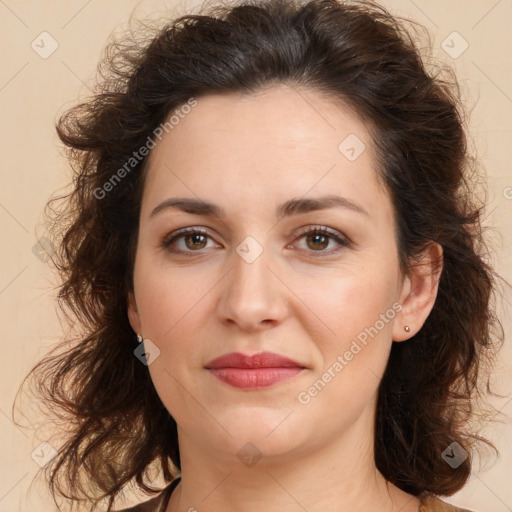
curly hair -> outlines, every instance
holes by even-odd
[[[275,84],[305,87],[340,99],[368,124],[376,149],[378,175],[388,189],[394,207],[401,270],[406,274],[431,240],[442,245],[444,260],[436,302],[422,329],[406,343],[393,343],[386,371],[379,386],[374,441],[376,466],[386,479],[409,494],[452,495],[468,481],[477,441],[493,445],[469,429],[477,398],[483,395],[482,377],[488,377],[500,336],[493,333],[493,325],[500,325],[493,308],[497,276],[489,264],[482,220],[485,202],[474,193],[481,177],[476,160],[469,154],[460,89],[451,67],[428,64],[415,39],[413,22],[394,16],[381,6],[369,1],[300,0],[245,1],[229,6],[214,3],[200,13],[180,16],[146,37],[143,44],[132,35],[110,42],[100,63],[96,94],[63,113],[56,126],[74,170],[72,191],[48,202],[57,251],[53,260],[60,277],[58,304],[81,327],[80,334],[63,342],[32,369],[41,399],[67,421],[67,437],[47,471],[51,492],[73,500],[108,501],[108,511],[126,484],[133,483],[146,492],[157,492],[147,477],[153,467],[169,482],[181,469],[176,424],[157,394],[147,370],[132,354],[138,345],[127,316],[127,296],[131,290],[146,158],[134,158],[134,151],[144,146],[172,112],[202,95],[235,92],[249,94]],[[470,456],[455,470],[442,459],[443,451],[456,441]],[[52,207],[55,201],[62,201],[61,209]]]

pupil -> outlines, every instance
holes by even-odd
[[[320,234],[315,234],[317,235],[312,235],[312,237],[314,241],[313,243],[315,244],[318,249],[319,246],[315,243],[319,241],[318,239],[323,239],[324,241],[324,242],[321,247],[321,248],[325,248],[326,245],[325,242],[326,237],[325,236]]]
[[[199,234],[195,234],[188,238],[192,240],[192,245],[196,245],[201,244],[201,238],[204,238],[204,235]]]

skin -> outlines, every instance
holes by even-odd
[[[128,314],[132,328],[159,347],[160,355],[148,367],[158,395],[177,423],[183,478],[171,498],[166,512],[189,511],[192,507],[201,512],[282,510],[287,512],[336,510],[417,512],[420,501],[386,481],[374,464],[373,441],[377,393],[393,341],[405,342],[421,328],[435,302],[439,272],[434,269],[434,260],[442,256],[441,248],[432,242],[411,274],[404,276],[399,267],[394,214],[390,196],[378,180],[372,142],[366,125],[343,104],[314,91],[279,85],[253,95],[210,95],[198,98],[198,104],[150,152],[142,204],[134,276],[134,293],[129,295]],[[238,390],[218,380],[203,366],[213,358],[236,351],[251,354],[266,350],[290,357],[308,368],[292,379],[261,390]],[[402,309],[378,332],[308,404],[299,403],[298,394],[308,390],[366,328],[371,326],[396,303]],[[276,206],[292,198],[313,198],[330,194],[340,195],[365,208],[367,215],[340,206],[281,218],[276,217]],[[197,198],[219,204],[227,213],[223,219],[168,209],[149,217],[156,205],[171,197]],[[183,227],[203,227],[209,232],[207,238],[184,237],[174,242],[174,250],[188,252],[189,257],[162,247],[162,240]],[[351,162],[337,148],[348,134],[356,134],[367,149]],[[321,225],[332,229],[351,240],[348,246],[339,245],[333,238],[317,239],[298,230]],[[261,245],[262,254],[249,264],[235,249],[250,235]],[[250,468],[237,457],[238,451],[250,441],[263,457]]]

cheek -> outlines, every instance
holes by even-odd
[[[350,424],[373,399],[387,364],[392,342],[391,331],[393,318],[396,314],[394,296],[388,283],[359,279],[355,277],[340,279],[329,290],[328,296],[308,303],[313,310],[321,311],[322,323],[327,325],[330,329],[322,329],[323,335],[310,333],[317,347],[319,364],[317,372],[312,376],[309,388],[303,388],[297,398],[300,404],[307,404],[308,411],[312,417],[320,417],[326,409],[331,410],[335,409],[343,412],[343,421]]]
[[[215,284],[219,279],[212,269],[182,268],[175,266],[163,266],[150,258],[145,261],[141,258],[135,284],[138,290],[137,301],[141,303],[143,334],[157,345],[161,355],[149,367],[154,386],[165,404],[173,408],[177,407],[176,397],[183,393],[180,384],[190,388],[190,381],[202,367],[209,339],[208,335],[211,331],[206,325],[214,316],[214,304],[212,297],[215,292]],[[173,409],[170,413],[180,412]]]
[[[163,341],[177,328],[195,321],[194,311],[201,307],[200,299],[207,294],[209,288],[206,281],[199,276],[197,272],[193,272],[175,267],[166,267],[148,258],[145,262],[143,256],[135,274],[135,284],[137,292],[137,303],[141,312],[146,336]]]
[[[148,367],[156,391],[172,416],[182,424],[202,413],[196,410],[189,400],[189,396],[183,389],[191,389],[189,370],[200,367],[202,348],[199,341],[205,305],[208,298],[207,293],[212,287],[207,285],[204,279],[178,268],[164,268],[149,259],[144,261],[142,257],[135,275],[135,284],[137,292],[137,303],[142,314],[143,335],[157,345],[161,355]]]
[[[314,408],[338,403],[349,414],[357,414],[374,395],[387,364],[392,343],[392,329],[393,321],[400,306],[397,302],[397,290],[398,268],[379,262],[372,265],[368,264],[358,270],[328,281],[329,287],[324,288],[324,293],[319,293],[318,289],[310,288],[307,304],[314,312],[318,311],[321,322],[316,322],[317,326],[322,324],[322,336],[312,330],[309,334],[315,342],[318,351],[319,371],[314,376],[311,383],[316,388],[312,390],[313,395],[321,389],[321,398],[317,399]]]
[[[347,272],[342,275],[334,275],[327,278],[304,284],[298,293],[299,297],[304,297],[304,304],[316,314],[317,323],[322,329],[333,349],[339,350],[366,329],[376,324],[379,331],[386,333],[391,330],[391,321],[396,312],[393,306],[397,298],[397,291],[396,280],[399,276],[392,267],[384,269],[379,265],[372,266],[367,265],[355,271]],[[387,315],[383,323],[381,315]]]

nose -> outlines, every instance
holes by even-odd
[[[273,327],[279,324],[286,318],[289,309],[286,295],[287,289],[275,271],[270,268],[271,256],[266,249],[252,262],[243,258],[237,252],[233,252],[231,270],[223,281],[222,296],[218,306],[218,313],[222,322],[229,325],[236,325],[241,329],[248,332],[254,332]]]

